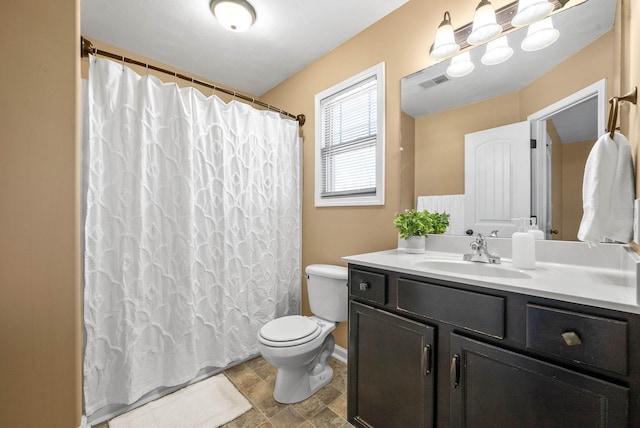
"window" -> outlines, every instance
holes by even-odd
[[[381,63],[316,95],[315,100],[316,127],[315,138],[315,206],[326,206],[384,205],[384,63]]]

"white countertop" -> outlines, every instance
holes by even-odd
[[[343,257],[343,261],[353,264],[399,272],[418,276],[468,284],[486,288],[512,292],[640,314],[640,306],[638,302],[637,283],[640,257],[624,245],[597,250],[609,252],[609,260],[602,262],[606,258],[597,253],[600,263],[591,262],[589,255],[580,246],[555,245],[550,241],[543,242],[536,247],[536,252],[548,254],[556,249],[565,253],[569,248],[576,256],[575,263],[556,263],[548,261],[537,261],[535,270],[522,270],[513,268],[510,259],[503,257],[502,263],[494,268],[521,272],[531,278],[508,278],[474,275],[435,269],[423,266],[418,263],[430,260],[442,261],[446,263],[457,262],[462,260],[462,252],[458,253],[429,249],[423,254],[408,254],[402,249],[396,249]]]

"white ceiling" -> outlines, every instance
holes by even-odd
[[[404,0],[249,0],[258,15],[255,24],[245,33],[236,33],[223,29],[210,12],[208,0],[81,0],[81,32],[83,36],[116,46],[214,81],[224,86],[256,96],[263,94],[408,1]]]

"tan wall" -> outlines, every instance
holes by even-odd
[[[547,120],[546,123],[547,134],[551,140],[551,175],[552,179],[551,188],[552,218],[552,229],[558,230],[558,234],[552,234],[551,238],[555,240],[565,240],[563,226],[561,228],[563,216],[563,151],[562,142],[555,126],[552,120]]]
[[[620,86],[617,90],[615,95],[624,95],[634,88],[640,85],[640,2],[636,0],[622,0],[621,17],[622,25],[621,34],[622,42],[619,52],[622,52],[616,58],[617,62],[621,63]],[[634,105],[627,103],[621,103],[620,124],[622,133],[627,136],[631,144],[636,167],[636,196],[640,198],[640,169],[637,161],[640,148],[640,104]]]
[[[401,131],[401,172],[401,187],[400,210],[415,208],[416,200],[414,196],[415,192],[415,119],[405,113],[401,113],[401,123],[400,127]]]
[[[562,239],[567,240],[576,240],[583,212],[582,205],[582,180],[576,180],[575,177],[583,177],[586,161],[595,141],[586,141],[566,144],[562,144],[563,175],[562,186],[562,192],[563,196],[562,203],[562,222],[560,226],[562,233]]]
[[[79,0],[55,2],[36,0],[27,2],[15,1],[4,2],[0,19],[0,50],[3,64],[0,68],[0,79],[3,83],[0,108],[0,244],[0,425],[7,427],[79,427],[81,411],[81,378],[79,204],[79,116],[78,104],[79,66],[78,51],[79,29]]]
[[[519,94],[516,92],[459,108],[425,116],[416,119],[415,172],[415,197],[426,195],[464,194],[464,135],[469,133],[521,121]]]

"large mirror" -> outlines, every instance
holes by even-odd
[[[527,121],[531,140],[535,140],[527,165],[517,163],[513,169],[526,173],[527,199],[524,210],[538,219],[547,239],[576,240],[582,212],[582,179],[585,161],[592,146],[604,130],[606,102],[614,78],[616,45],[614,24],[617,0],[588,0],[574,6],[569,2],[552,16],[554,26],[561,32],[558,40],[551,46],[535,52],[524,52],[519,45],[527,33],[527,27],[508,33],[509,44],[514,50],[513,56],[504,63],[491,66],[480,63],[487,46],[480,46],[469,51],[476,68],[471,74],[458,78],[449,77],[445,72],[451,60],[445,60],[401,79],[402,136],[414,136],[415,176],[414,186],[416,199],[438,207],[457,207],[472,200],[492,217],[495,210],[503,209],[502,216],[526,216],[515,210],[513,199],[504,203],[495,199],[490,191],[483,192],[482,180],[472,178],[469,165],[470,143],[465,141],[494,130]],[[456,212],[456,224],[451,229],[456,233],[488,233],[489,229],[498,230],[498,236],[510,236],[513,231],[511,222],[489,221],[483,225],[470,218],[468,212],[480,210],[462,206],[462,220]],[[512,194],[518,192],[513,178],[493,174],[492,179],[506,184]],[[475,184],[476,189],[470,189],[470,182]]]

